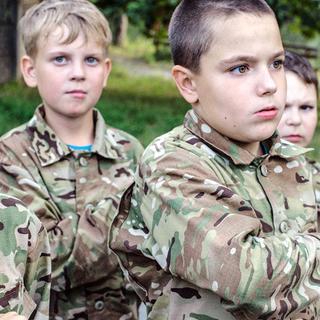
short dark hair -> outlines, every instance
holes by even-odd
[[[267,3],[263,0],[182,0],[175,10],[171,18],[169,29],[169,41],[171,49],[172,58],[175,65],[180,65],[189,69],[194,72],[199,72],[200,66],[200,57],[209,50],[213,41],[214,35],[209,26],[208,22],[217,17],[227,17],[239,13],[251,13],[257,15],[269,14],[274,15],[274,13]]]
[[[308,60],[304,57],[292,51],[286,50],[285,53],[285,57],[284,66],[286,71],[290,71],[294,73],[306,83],[310,84],[314,84],[316,88],[317,94],[318,96],[318,82],[317,75],[315,71]]]

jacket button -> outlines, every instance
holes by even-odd
[[[86,210],[90,212],[91,213],[94,209],[94,205],[92,203],[88,203],[87,205],[86,203],[85,210]]]
[[[100,300],[97,300],[95,303],[95,309],[99,311],[103,310],[104,309],[104,305],[105,305],[104,301]]]
[[[80,161],[80,165],[84,167],[86,167],[88,164],[88,162],[86,158],[82,157],[81,157],[79,161]]]
[[[268,175],[268,170],[266,166],[267,165],[262,165],[260,171],[261,169],[261,172],[262,176],[267,177]]]
[[[289,229],[289,225],[288,225],[287,221],[282,221],[279,226],[279,229],[281,233],[287,233]]]

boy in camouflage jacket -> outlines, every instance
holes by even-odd
[[[22,202],[15,198],[0,193],[0,253],[1,257],[0,261],[0,318],[11,320],[18,319],[36,319],[43,320],[48,319],[49,311],[50,281],[51,269],[50,249],[46,231],[37,217],[24,206]]]
[[[63,1],[59,0],[45,0],[29,9],[20,23],[26,55],[22,57],[21,64],[22,74],[27,85],[38,89],[42,102],[29,122],[11,131],[2,137],[0,145],[0,185],[2,189],[20,199],[36,213],[48,231],[52,255],[52,284],[50,302],[50,319],[136,319],[136,295],[128,290],[116,257],[107,247],[109,227],[123,193],[133,180],[133,176],[142,148],[137,140],[125,132],[105,125],[102,115],[94,108],[107,81],[111,68],[107,50],[111,40],[111,34],[107,20],[93,4],[86,0]]]
[[[306,149],[281,141],[275,132],[285,105],[286,84],[283,66],[284,51],[277,22],[271,9],[264,0],[181,0],[170,21],[169,37],[174,63],[172,73],[181,94],[193,107],[187,114],[183,125],[158,138],[150,144],[143,155],[135,179],[135,185],[126,192],[111,230],[110,245],[120,258],[122,267],[141,298],[147,303],[149,319],[314,319],[318,317],[320,304],[320,236],[317,230],[316,205],[312,174],[304,156]]]
[[[307,59],[294,52],[286,51],[285,61],[284,65],[287,82],[286,106],[278,127],[279,136],[284,139],[306,148],[311,142],[313,138],[317,124],[318,116],[318,81],[316,73]],[[320,197],[320,164],[308,158],[309,162],[315,175],[319,179],[315,179],[315,188],[318,200]]]
[[[287,50],[285,54],[285,61],[284,65],[287,82],[287,86],[286,105],[282,117],[278,126],[278,132],[280,137],[286,140],[306,148],[310,144],[313,138],[317,124],[317,114],[318,82],[317,75],[315,71],[308,60],[299,54]]]

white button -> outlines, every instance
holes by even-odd
[[[102,310],[103,310],[105,304],[104,303],[102,300],[99,300],[95,302],[95,309],[99,311]]]
[[[262,165],[260,169],[261,171],[262,176],[267,177],[268,175],[268,170],[266,166],[267,165]]]
[[[86,158],[82,157],[81,157],[79,161],[80,161],[80,165],[84,167],[86,167],[88,164],[88,162]]]
[[[89,203],[85,206],[85,210],[90,210],[88,211],[92,212],[94,208],[94,205],[91,203]]]
[[[87,179],[83,177],[79,179],[79,181],[82,185],[83,184],[87,182]]]
[[[289,229],[289,226],[287,221],[282,221],[279,226],[279,229],[281,233],[287,233]]]

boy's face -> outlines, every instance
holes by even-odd
[[[193,80],[198,101],[193,105],[198,114],[220,133],[234,140],[252,153],[257,154],[259,150],[259,142],[271,136],[275,131],[283,110],[285,102],[286,84],[283,66],[284,54],[279,29],[275,18],[271,15],[256,16],[251,14],[239,14],[226,18],[221,18],[213,24],[214,40],[209,51],[201,57],[199,74],[195,74]]]
[[[317,96],[315,84],[309,84],[305,82],[297,75],[290,71],[286,71],[287,85],[287,97],[285,109],[278,127],[278,130],[280,137],[304,147],[308,146],[312,140],[315,129],[317,125]]]
[[[47,116],[51,114],[60,117],[67,119],[82,117],[91,113],[99,98],[106,83],[111,67],[111,61],[106,57],[105,48],[97,44],[94,40],[90,39],[86,42],[83,35],[79,34],[75,41],[69,44],[62,44],[61,37],[62,30],[58,28],[55,32],[51,33],[47,39],[39,41],[36,57],[32,58],[27,56],[23,57],[21,65],[25,81],[30,86],[37,87],[46,109]]]

